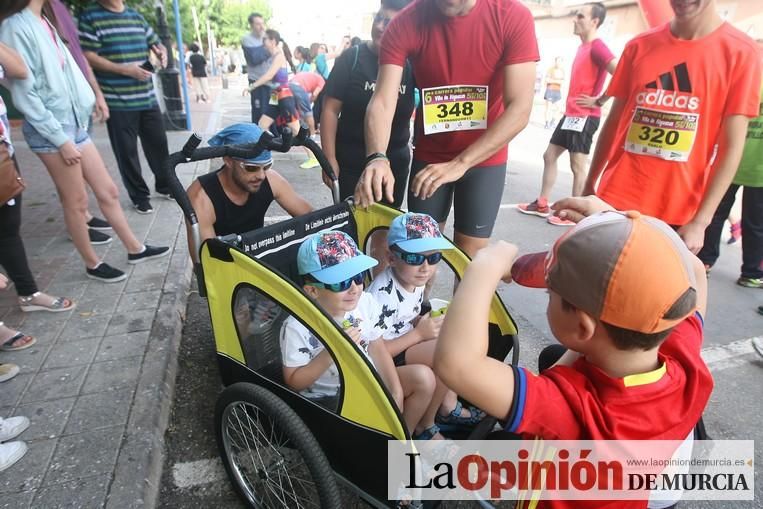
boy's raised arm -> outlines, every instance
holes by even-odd
[[[487,356],[488,344],[488,322],[490,305],[495,290],[500,280],[510,277],[510,270],[517,252],[516,246],[503,242],[498,242],[480,251],[469,265],[448,309],[435,352],[434,371],[449,388],[489,414],[499,418],[506,418],[512,405],[514,389],[514,373],[511,367]]]

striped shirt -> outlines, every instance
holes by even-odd
[[[93,2],[84,9],[79,18],[79,36],[83,51],[90,51],[117,64],[134,63],[142,63],[147,60],[150,47],[160,43],[158,36],[137,11],[126,6],[122,12],[114,12],[106,9],[97,2]],[[109,108],[115,110],[144,110],[158,107],[151,80],[141,81],[123,75],[94,70],[96,78],[102,90]]]

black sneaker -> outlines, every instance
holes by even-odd
[[[145,248],[143,252],[135,254],[128,254],[128,264],[137,264],[151,259],[156,258],[162,257],[168,255],[170,251],[168,247],[160,247],[145,245]]]
[[[89,228],[88,231],[90,243],[93,245],[103,245],[112,242],[112,237],[100,231],[94,230],[96,229]]]
[[[144,214],[144,215],[153,213],[153,209],[149,201],[147,199],[147,201],[139,203],[134,203],[135,208],[139,214]]]
[[[101,262],[96,268],[92,269],[87,268],[86,271],[89,278],[98,280],[103,282],[110,283],[121,281],[127,278],[126,274],[120,270],[113,267],[103,262]]]
[[[87,222],[88,227],[94,230],[111,230],[112,228],[110,224],[105,220],[97,217],[93,217],[90,221]]]

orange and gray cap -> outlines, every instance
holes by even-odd
[[[620,212],[607,211],[586,218],[556,241],[551,251],[526,255],[517,259],[512,268],[512,280],[524,286],[551,289],[574,306],[611,325],[644,333],[656,333],[674,326],[691,314],[693,310],[678,318],[666,320],[665,315],[686,291],[696,286],[691,254],[680,237],[664,222],[635,211]]]

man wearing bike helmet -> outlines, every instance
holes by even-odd
[[[199,177],[189,186],[187,193],[197,215],[201,240],[233,233],[243,233],[263,226],[266,212],[274,200],[292,216],[299,216],[312,210],[310,204],[296,192],[288,181],[272,168],[273,162],[270,151],[265,150],[255,158],[247,159],[223,157],[224,165],[217,170]],[[240,123],[226,127],[209,140],[209,145],[216,146],[257,143],[263,131],[256,124]]]

